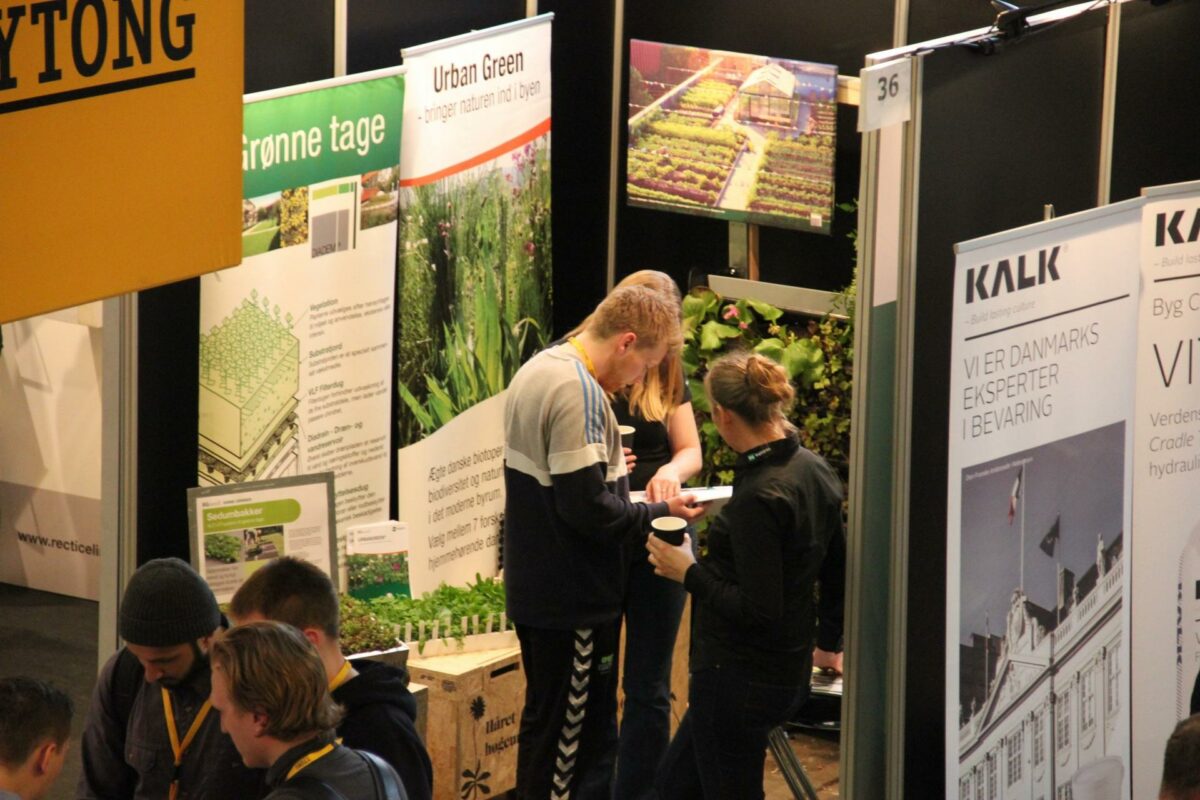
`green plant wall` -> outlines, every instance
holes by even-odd
[[[784,365],[798,394],[789,419],[797,426],[803,446],[823,456],[846,480],[849,448],[853,349],[853,308],[855,289],[853,283],[841,296],[831,314],[797,323],[786,322],[782,311],[770,304],[751,299],[728,301],[706,287],[693,290],[683,301],[685,336],[683,358],[704,453],[703,470],[690,482],[696,486],[732,483],[736,455],[721,438],[709,416],[710,408],[702,383],[709,363],[721,356],[740,349],[750,349]]]

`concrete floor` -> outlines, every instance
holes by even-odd
[[[70,748],[60,778],[47,796],[47,800],[67,800],[74,797],[80,770],[79,741],[97,671],[98,603],[0,583],[0,676],[28,675],[50,682],[70,695],[75,707]]]
[[[791,746],[821,799],[839,798],[839,742],[836,733],[816,732],[793,732],[788,735]],[[772,754],[768,751],[764,774],[764,788],[765,800],[791,800],[795,797],[789,788]]]

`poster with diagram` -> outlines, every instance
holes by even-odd
[[[435,589],[441,581],[456,585],[497,573],[500,516],[503,510],[503,389],[524,360],[548,341],[551,319],[550,112],[551,15],[544,15],[402,51],[407,80],[400,190],[400,252],[397,282],[398,309],[397,378],[400,401],[397,420],[399,521],[408,525],[411,588],[414,593]]]
[[[389,506],[390,410],[399,167],[404,89],[403,69],[395,68],[246,96],[243,138],[242,265],[201,278],[198,456],[199,486],[214,487],[328,471],[335,475],[335,512],[339,527],[386,520]]]

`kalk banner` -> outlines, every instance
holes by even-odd
[[[397,286],[399,330],[396,367],[400,404],[398,415],[398,521],[406,526],[411,549],[411,590],[415,596],[444,582],[459,585],[497,573],[503,503],[503,390],[524,359],[544,345],[550,328],[550,64],[552,15],[545,15],[402,51],[408,72],[401,171],[401,248]]]
[[[1138,288],[1137,263],[1141,200],[1137,199],[957,245],[953,318],[948,468],[946,743],[947,797],[1054,798],[1129,798],[1129,675],[1127,554],[1130,525],[1135,350]]]
[[[201,278],[198,478],[202,488],[331,471],[335,474],[335,515],[340,537],[350,525],[387,520],[389,504],[391,376],[400,147],[405,83],[401,69],[392,69],[246,96],[242,142],[242,266]],[[241,560],[245,551],[223,555]]]
[[[1200,182],[1147,189],[1141,227],[1141,265],[1142,285],[1138,342],[1134,501],[1133,613],[1138,621],[1132,630],[1133,674],[1132,690],[1134,798],[1158,796],[1164,745],[1176,723],[1198,710],[1197,680],[1200,669],[1200,493],[1197,482],[1200,477],[1200,307]]]

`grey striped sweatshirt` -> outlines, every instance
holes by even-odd
[[[651,519],[668,513],[666,503],[642,504],[628,501],[628,480],[616,419],[603,391],[569,343],[540,352],[521,367],[508,388],[505,411],[505,469],[506,499],[504,537],[505,578],[508,614],[514,621],[528,626],[555,629],[572,629],[614,619],[620,612],[623,590],[624,558],[629,548],[642,546]]]

